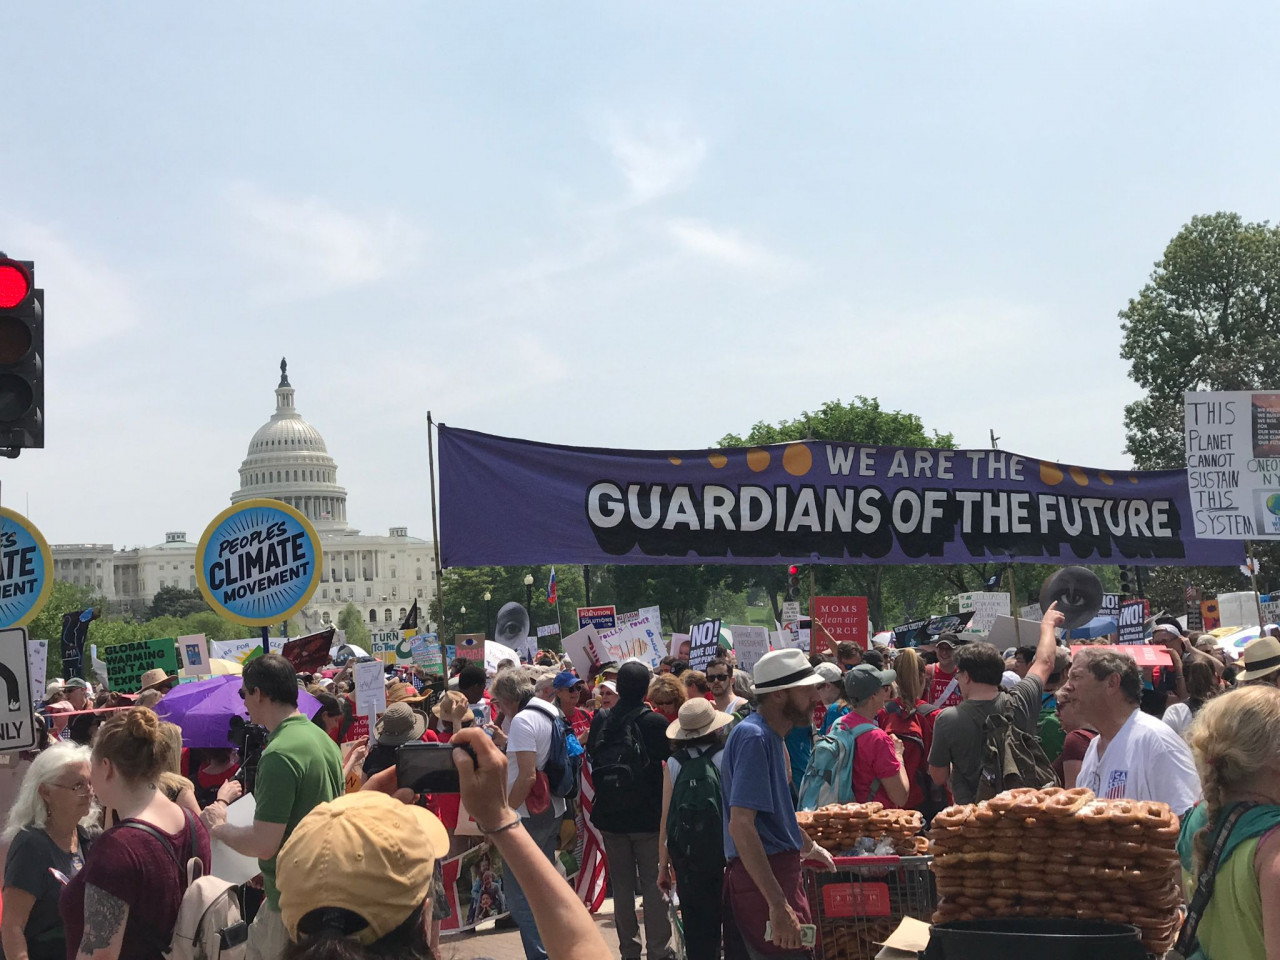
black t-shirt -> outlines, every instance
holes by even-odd
[[[63,925],[57,908],[63,885],[82,869],[91,840],[84,830],[79,830],[79,851],[73,854],[62,850],[42,828],[31,826],[22,830],[14,837],[6,858],[3,887],[21,889],[35,898],[24,932],[27,937],[30,960],[64,960],[67,955]]]

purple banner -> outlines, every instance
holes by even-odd
[[[441,547],[444,566],[531,565],[554,563],[676,564],[681,563],[957,563],[1004,559],[1051,563],[1236,565],[1243,557],[1240,543],[1195,539],[1185,471],[1128,472],[1064,466],[1003,451],[871,447],[815,441],[746,449],[679,451],[637,451],[568,447],[500,437],[439,426]]]

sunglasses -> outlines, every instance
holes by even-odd
[[[722,674],[710,675],[706,675],[706,679],[711,682],[724,681],[729,679],[729,674]]]

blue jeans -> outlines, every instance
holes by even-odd
[[[547,953],[542,942],[531,907],[513,872],[508,867],[504,872],[503,886],[510,914],[518,926],[527,960],[547,960]],[[523,825],[539,849],[554,863],[555,844],[559,837],[561,818],[552,816],[549,811],[544,815],[523,819]]]

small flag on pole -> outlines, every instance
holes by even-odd
[[[401,626],[401,631],[412,630],[418,630],[418,622],[419,608],[416,598],[412,604],[410,609]]]
[[[557,583],[554,565],[551,569],[547,590],[546,597],[548,604],[553,606],[557,604]]]

